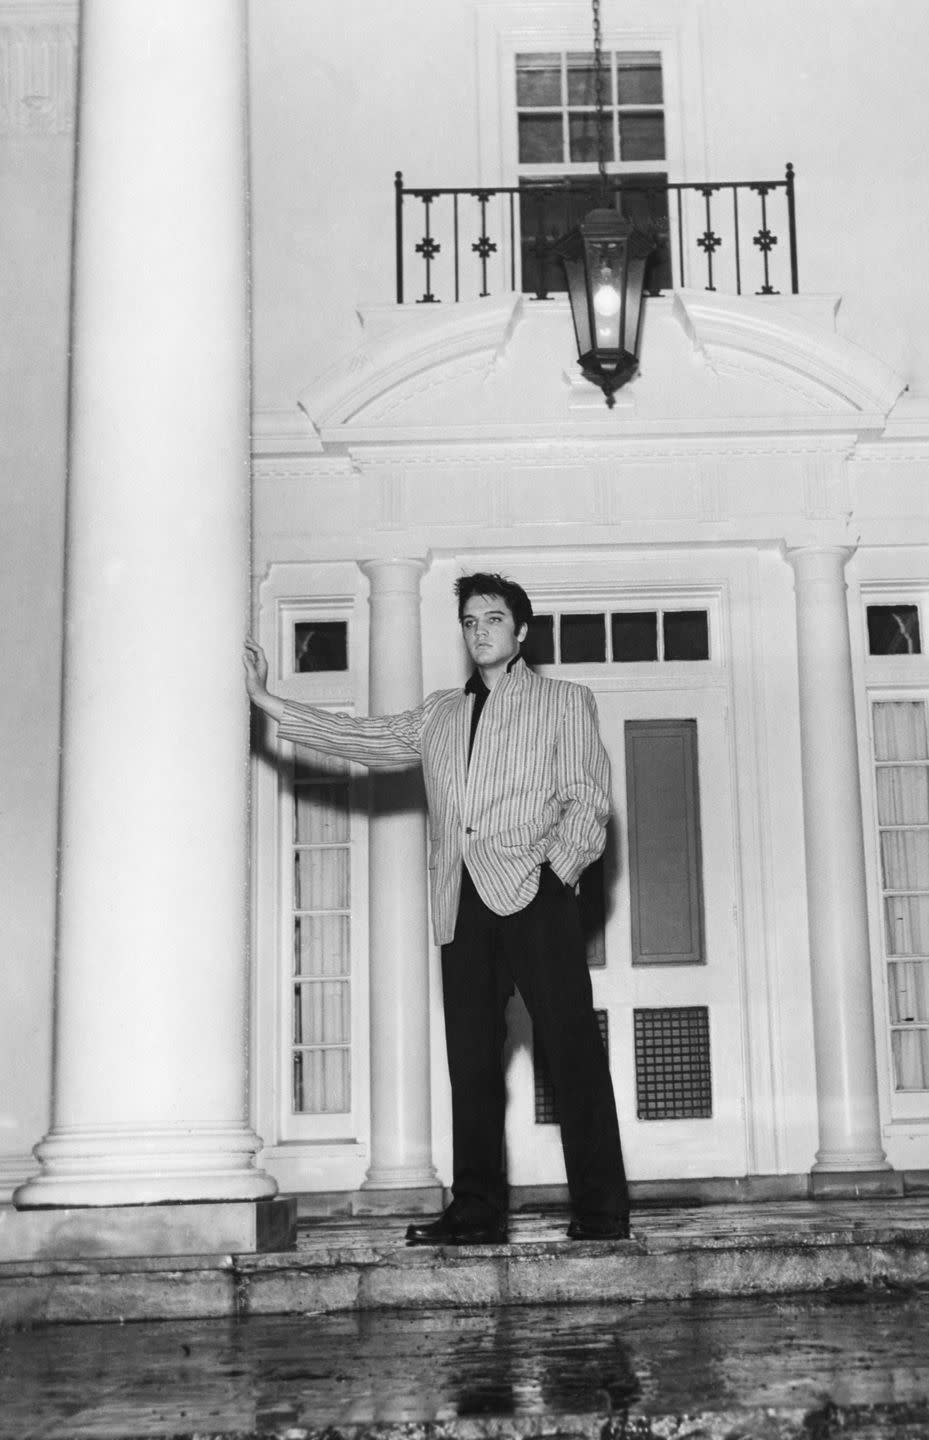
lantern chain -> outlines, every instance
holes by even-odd
[[[602,47],[602,33],[600,13],[600,0],[592,0],[594,51],[594,72],[598,163],[600,194],[600,204],[605,207],[609,205],[606,169],[606,142],[604,109],[605,105],[605,86]]]

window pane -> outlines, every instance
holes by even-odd
[[[897,1030],[892,1032],[892,1044],[895,1080],[896,1090],[929,1090],[929,1031],[917,1029],[903,1031]]]
[[[563,163],[563,141],[562,118],[560,114],[551,115],[547,114],[532,115],[524,114],[519,117],[519,159],[521,163]]]
[[[300,851],[295,853],[294,909],[299,910],[329,911],[349,908],[349,852],[345,849]]]
[[[299,672],[343,671],[348,668],[347,651],[347,622],[313,621],[294,625],[294,671]]]
[[[294,1031],[293,1040],[295,1045],[314,1045],[346,1043],[350,1038],[350,992],[348,982],[334,980],[302,982],[294,986]]]
[[[591,614],[587,615],[567,615],[560,618],[560,646],[562,663],[604,662],[605,658],[605,630],[603,614]]]
[[[921,831],[885,831],[881,836],[881,852],[885,888],[889,890],[929,890],[929,830]]]
[[[882,766],[877,771],[878,817],[880,824],[929,824],[929,767],[915,766]]]
[[[568,104],[572,106],[597,105],[595,59],[592,53],[572,53],[567,56],[567,72]],[[602,103],[611,108],[613,96],[611,64],[609,57],[604,56],[602,68],[602,82],[603,86]]]
[[[627,612],[611,614],[612,656],[614,662],[656,661],[658,657],[657,632],[657,612]]]
[[[518,107],[547,107],[562,105],[561,84],[561,56],[556,53],[522,54],[516,56],[517,103]]]
[[[929,896],[887,896],[885,901],[886,948],[889,955],[908,955],[929,956]]]
[[[707,612],[703,611],[666,612],[663,617],[664,655],[665,660],[707,660],[709,656]]]
[[[296,1113],[346,1113],[350,1108],[350,1053],[347,1048],[322,1051],[297,1051],[293,1058],[293,1106]]]
[[[529,623],[529,630],[521,651],[529,665],[554,663],[554,618],[549,615],[535,615]]]
[[[621,159],[625,161],[644,161],[665,158],[664,117],[661,111],[620,113],[620,145]]]
[[[569,159],[574,163],[597,162],[599,158],[597,124],[596,112],[569,114]],[[604,121],[604,150],[605,160],[610,163],[613,159],[613,141],[612,126],[607,115]]]
[[[349,838],[348,789],[346,784],[337,782],[332,784],[320,784],[309,786],[298,786],[295,793],[295,841],[299,844],[312,844],[346,842]]]
[[[929,962],[894,962],[889,965],[888,983],[891,1018],[893,1024],[909,1022],[929,1022]]]
[[[870,654],[875,655],[921,653],[921,643],[918,608],[914,605],[898,605],[894,606],[867,606],[867,620]]]
[[[619,105],[661,104],[663,100],[663,89],[660,56],[657,52],[622,53],[617,56],[617,72]]]
[[[926,709],[924,702],[877,702],[873,707],[875,754],[877,760],[909,760],[929,758],[927,747]]]
[[[294,917],[294,967],[296,975],[348,976],[350,971],[350,921],[347,915],[331,914],[317,916],[299,915]]]

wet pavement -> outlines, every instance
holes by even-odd
[[[0,1440],[121,1440],[125,1437],[280,1437],[284,1440],[359,1440],[368,1435],[391,1440],[584,1436],[604,1440],[686,1437],[693,1440],[830,1440],[834,1436],[902,1440],[929,1437],[929,1289],[885,1284],[879,1288],[847,1287],[801,1296],[701,1299],[617,1304],[366,1311],[157,1323],[62,1325],[0,1330]]]

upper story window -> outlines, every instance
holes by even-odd
[[[598,158],[596,75],[593,54],[544,52],[539,54],[523,53],[516,55],[516,80],[518,131],[518,152],[521,174],[526,166],[597,166]],[[603,54],[603,92],[606,163],[620,170],[665,159],[664,104],[661,56],[656,52],[609,52]]]
[[[566,289],[562,263],[549,252],[553,242],[574,228],[588,211],[600,203],[596,68],[593,52],[547,50],[515,54],[515,85],[523,291],[542,295]],[[652,293],[671,287],[668,223],[664,78],[661,52],[652,50],[602,50],[602,84],[604,160],[617,208],[630,220],[647,227],[660,239],[646,273],[646,287]],[[555,193],[549,188],[553,180],[563,182]]]

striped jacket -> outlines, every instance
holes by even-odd
[[[422,763],[430,821],[429,863],[435,939],[441,945],[453,939],[459,899],[462,860],[466,863],[479,895],[491,910],[503,916],[524,908],[537,892],[540,866],[546,859],[562,881],[573,886],[584,869],[602,854],[610,805],[610,762],[599,736],[594,698],[586,686],[538,676],[520,660],[495,683],[484,705],[469,766],[468,745],[474,697],[461,689],[432,692],[419,707],[394,715],[355,717],[331,713],[301,703],[287,702],[278,733],[289,741],[377,768]]]

